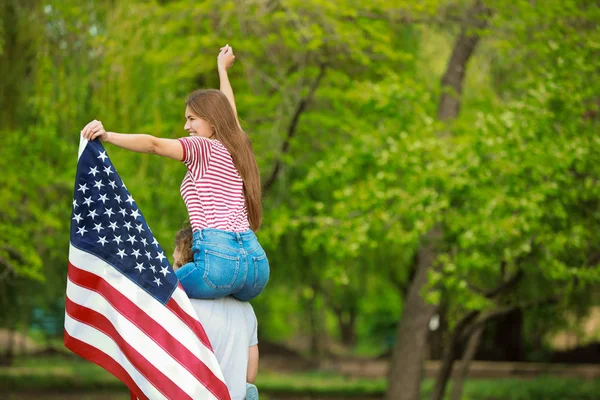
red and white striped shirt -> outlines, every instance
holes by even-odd
[[[182,182],[180,190],[189,214],[191,226],[194,231],[206,228],[212,228],[229,231],[240,232],[250,229],[243,191],[243,182],[228,150],[219,141],[197,136],[178,138],[183,147],[184,153],[182,162],[187,166],[188,170]]]

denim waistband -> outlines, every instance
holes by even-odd
[[[207,237],[216,236],[238,241],[241,240],[247,240],[254,239],[255,235],[253,231],[249,229],[249,230],[238,232],[228,231],[212,228],[206,228],[202,229],[196,230],[193,233],[194,238],[202,240]]]

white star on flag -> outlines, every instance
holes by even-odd
[[[141,209],[127,189],[99,139],[88,141],[81,136],[72,201],[69,255],[65,309],[64,344],[70,350],[112,372],[128,387],[132,399],[197,399],[230,400],[230,396],[217,360],[186,293],[180,285],[167,257],[144,219]]]

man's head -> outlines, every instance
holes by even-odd
[[[179,268],[187,263],[194,261],[193,257],[192,246],[193,233],[191,227],[186,227],[188,228],[183,228],[179,231],[177,233],[175,237],[175,249],[173,255],[173,269],[175,270]]]

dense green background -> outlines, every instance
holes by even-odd
[[[31,324],[31,310],[38,307],[60,316],[65,287],[70,218],[79,131],[92,119],[100,119],[109,131],[146,133],[173,138],[183,135],[185,95],[197,87],[219,87],[215,60],[220,46],[230,43],[237,57],[230,74],[242,125],[252,140],[265,187],[263,228],[257,233],[271,261],[271,280],[265,292],[253,303],[259,318],[261,340],[284,342],[305,338],[313,356],[338,349],[333,344],[344,344],[344,349],[372,355],[389,350],[423,236],[435,226],[443,227],[444,236],[438,244],[436,268],[431,269],[425,295],[429,302],[442,303],[450,327],[468,311],[490,311],[521,304],[525,314],[524,336],[535,342],[568,324],[565,315],[583,315],[598,301],[600,246],[599,28],[600,10],[598,2],[573,0],[537,2],[522,0],[490,1],[487,27],[476,32],[481,39],[466,69],[459,116],[443,123],[437,115],[442,88],[440,82],[460,30],[475,30],[466,16],[472,2],[443,0],[401,1],[318,0],[178,1],[3,0],[0,4],[0,258],[1,325],[26,330]],[[108,153],[167,254],[171,254],[174,234],[188,217],[178,190],[185,168],[172,160],[127,152],[108,145]],[[518,285],[494,300],[482,294],[516,272],[522,275]]]

